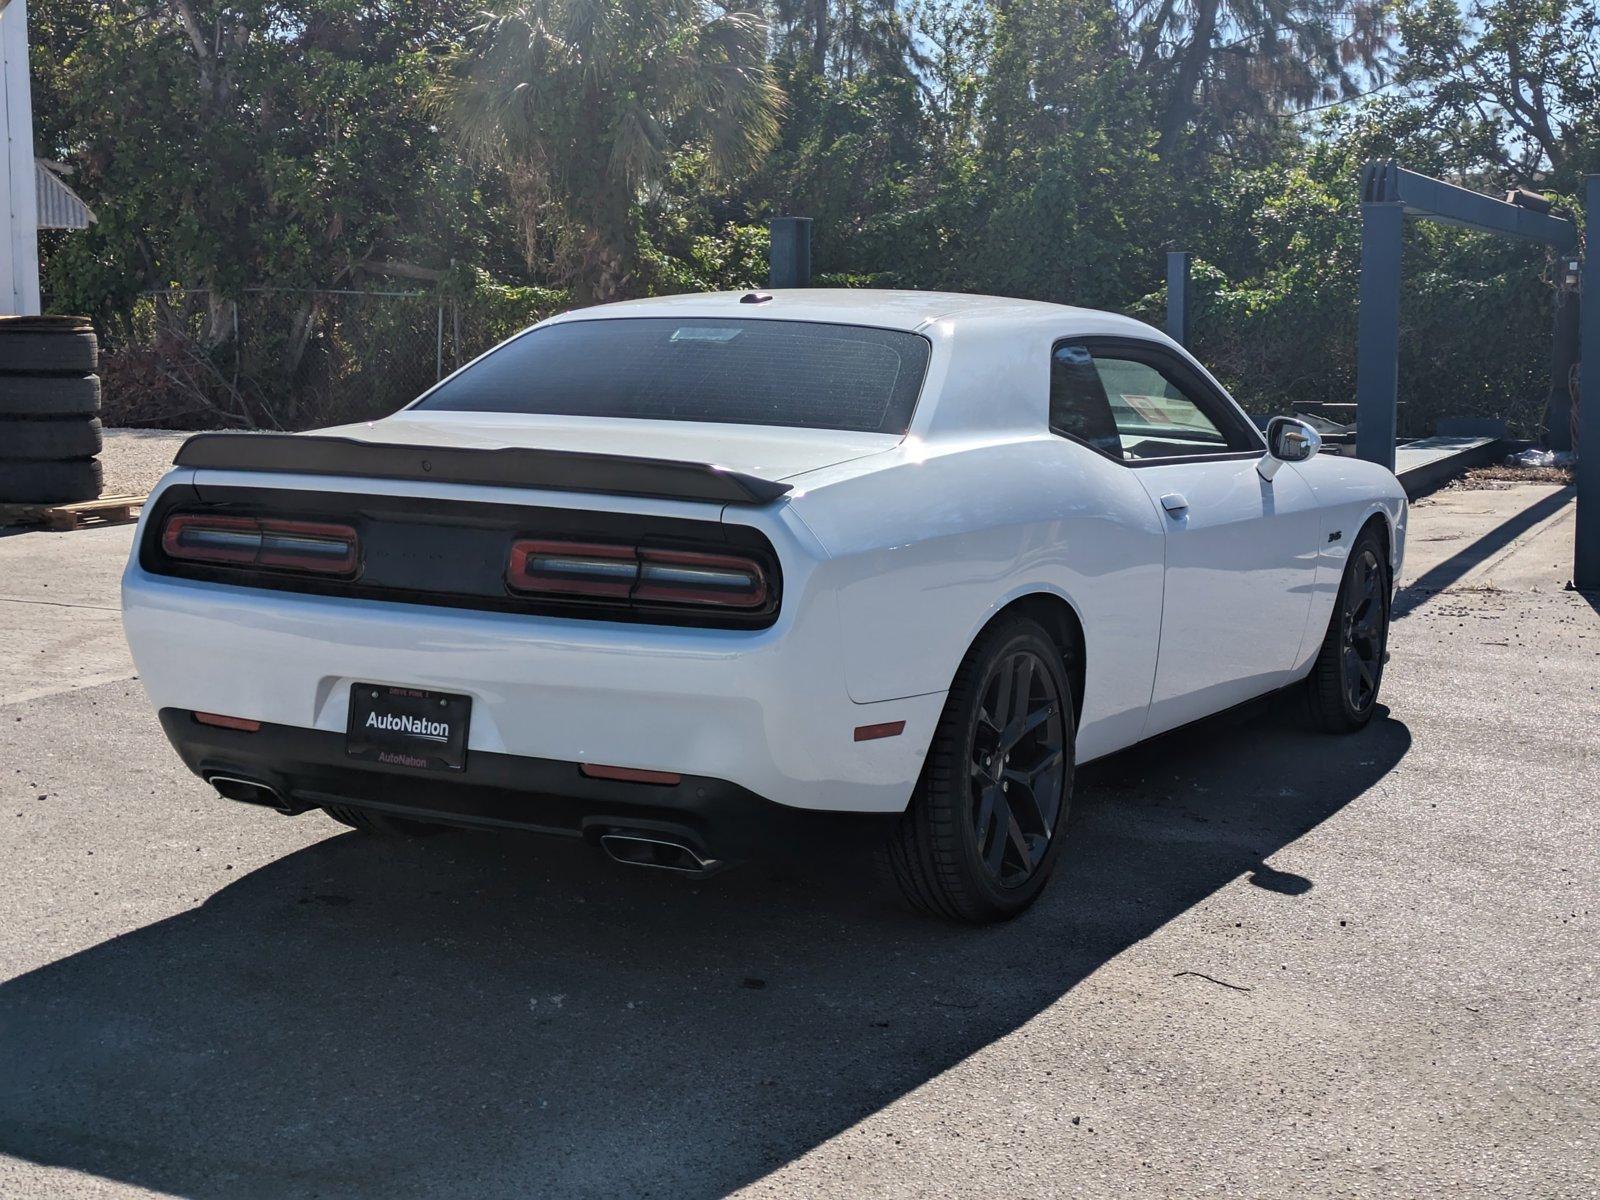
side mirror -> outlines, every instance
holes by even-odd
[[[1320,435],[1309,423],[1294,417],[1278,416],[1269,421],[1266,436],[1268,451],[1258,464],[1258,471],[1263,478],[1270,481],[1284,462],[1295,463],[1307,461],[1319,452],[1321,445]]]

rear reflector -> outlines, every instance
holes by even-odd
[[[580,765],[580,773],[591,778],[628,782],[662,785],[675,785],[681,782],[681,775],[674,773],[618,767],[584,763]]]
[[[618,544],[520,539],[512,544],[506,583],[517,592],[627,600],[650,604],[759,609],[768,601],[769,589],[765,570],[756,559],[740,555]]]
[[[859,742],[897,736],[903,732],[905,727],[905,720],[855,727],[854,734],[854,741]]]
[[[195,722],[205,725],[234,730],[249,732],[257,732],[261,727],[261,721],[196,711],[193,715]]]
[[[163,528],[162,548],[169,557],[188,561],[342,576],[354,575],[360,558],[357,530],[347,525],[247,517],[234,517],[181,513],[168,518]]]

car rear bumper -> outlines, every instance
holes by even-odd
[[[721,781],[780,806],[831,811],[899,812],[909,800],[942,706],[942,694],[858,705],[846,695],[834,598],[791,591],[778,624],[763,630],[694,629],[465,610],[359,599],[290,594],[152,575],[134,561],[123,578],[124,624],[140,677],[156,708],[216,713],[327,736],[341,753],[353,683],[373,683],[465,694],[472,698],[468,759],[470,764],[503,757],[653,770]],[[905,721],[901,735],[856,742],[857,727]]]
[[[705,860],[734,860],[832,851],[844,846],[865,847],[884,835],[894,815],[806,811],[776,804],[727,781],[687,775],[672,785],[630,783],[585,777],[578,763],[477,752],[460,773],[429,772],[349,760],[340,734],[267,724],[252,732],[202,725],[186,710],[168,708],[159,713],[163,729],[187,766],[200,777],[244,780],[273,789],[281,812],[295,813],[326,805],[363,808],[418,820],[468,827],[521,830],[597,841],[607,833],[655,834],[690,847]]]

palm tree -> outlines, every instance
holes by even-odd
[[[631,207],[643,189],[662,179],[674,153],[692,142],[702,143],[711,173],[724,178],[756,166],[776,138],[781,96],[767,60],[767,26],[754,12],[713,8],[703,0],[510,0],[476,27],[445,73],[441,99],[474,156],[506,169],[522,205],[531,245],[534,227],[554,216],[555,234],[579,304],[603,302],[623,294],[635,259]]]
[[[780,58],[808,66],[812,74],[819,77],[831,73],[847,81],[860,75],[923,76],[933,67],[913,38],[904,5],[898,0],[769,0],[774,17],[775,51]]]
[[[1134,44],[1132,48],[1135,69],[1158,82],[1161,99],[1159,150],[1164,160],[1178,156],[1187,130],[1207,113],[1237,118],[1270,117],[1317,103],[1353,96],[1382,75],[1389,42],[1393,4],[1386,0],[1118,0],[1117,6]]]

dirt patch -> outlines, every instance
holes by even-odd
[[[1499,464],[1472,469],[1446,486],[1452,490],[1501,490],[1521,484],[1545,484],[1570,485],[1575,481],[1572,467],[1528,467]]]

